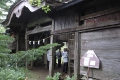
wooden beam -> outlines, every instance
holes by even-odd
[[[74,75],[76,76],[76,80],[79,80],[80,74],[80,59],[79,46],[79,33],[77,32],[75,32],[75,44],[74,48],[75,46],[74,51]]]
[[[58,34],[71,32],[75,31],[76,28],[66,28],[68,29],[57,30],[53,32],[52,30],[51,34]]]
[[[111,9],[110,9],[98,12],[86,15],[81,17],[80,20],[84,20],[93,18],[105,15],[117,12],[118,11],[120,11],[120,7],[116,7]]]
[[[51,6],[56,7],[62,5],[62,3],[54,0],[48,0],[46,3]]]
[[[41,24],[47,22],[52,21],[52,19],[45,17],[47,18],[43,18],[36,21],[32,22],[27,25],[27,27],[31,27],[36,25],[37,24]]]
[[[95,29],[93,30],[102,29],[114,27],[119,27],[120,25],[120,21],[118,20],[107,20],[109,21],[104,21],[98,24],[99,23],[96,23],[92,25],[86,25],[78,26],[73,28],[69,28],[60,30],[53,31],[50,33],[56,35],[59,34],[68,33],[77,31],[81,31],[89,30],[93,29],[91,30]]]
[[[85,25],[77,27],[76,26],[76,31],[81,31],[95,29],[102,29],[114,27],[118,27],[119,24],[120,26],[120,21],[118,20],[111,20],[107,21],[104,21],[98,24],[98,23],[91,25]]]
[[[51,31],[52,26],[50,24],[49,26],[36,28],[34,30],[28,31],[25,33],[28,35],[38,33],[46,31]]]
[[[66,5],[63,5],[55,9],[58,11],[69,7],[78,3],[82,2],[84,0],[74,0],[70,2]]]
[[[24,24],[21,23],[10,23],[10,26],[17,26],[15,27],[20,26]]]

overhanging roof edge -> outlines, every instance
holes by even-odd
[[[75,0],[74,2],[74,0],[70,2],[61,6],[56,8],[56,11],[58,11],[69,7],[78,3],[82,2],[84,0]]]
[[[42,1],[42,5],[39,7],[35,7],[31,6],[27,0],[19,0],[15,3],[14,4],[9,11],[9,12],[5,21],[2,22],[2,25],[6,26],[10,26],[9,25],[13,16],[13,14],[16,14],[16,17],[19,18],[21,16],[23,8],[26,7],[32,12],[33,12],[39,9],[47,3],[43,2]]]

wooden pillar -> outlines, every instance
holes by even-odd
[[[26,27],[25,39],[25,49],[27,52],[28,49],[28,45],[29,47],[28,42],[28,38],[29,38],[27,34],[28,29]]]
[[[79,80],[80,72],[80,55],[78,49],[79,51],[79,42],[78,44],[79,40],[79,32],[75,32],[75,43],[74,56],[74,75],[76,76],[76,80]]]
[[[53,47],[50,51],[50,57],[49,70],[49,75],[52,76],[53,76],[54,72],[54,58]],[[52,34],[50,41],[51,45],[53,42],[53,36]]]
[[[50,57],[49,70],[49,75],[52,76],[53,76],[54,72],[54,49],[53,47],[50,51]],[[53,19],[52,22],[52,31],[56,30],[55,29],[55,25],[53,24],[55,24]],[[54,37],[55,36],[51,35],[50,42],[50,44],[52,44],[54,39]]]
[[[46,69],[47,67],[47,54],[44,54],[44,63]],[[49,44],[48,43],[48,39],[45,40],[45,45]],[[48,34],[45,34],[45,37],[48,37]]]
[[[20,51],[19,50],[19,33],[16,33],[16,52]],[[16,63],[16,68],[18,68],[18,64],[16,62],[15,65]]]
[[[16,52],[18,52],[19,46],[19,39],[18,41],[19,37],[17,32],[16,34]]]
[[[34,61],[31,61],[30,65],[30,69],[34,68],[33,67]],[[33,49],[35,49],[35,42],[33,45]],[[32,41],[35,41],[36,35],[34,35],[34,40]]]
[[[27,33],[28,29],[26,27],[25,38],[25,49],[27,52],[28,49],[28,45],[29,47],[28,42],[28,37]],[[26,60],[26,68],[28,68],[28,62]]]

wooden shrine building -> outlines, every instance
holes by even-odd
[[[63,3],[56,0],[47,0],[41,4],[41,6],[47,4],[45,3],[49,3],[51,7],[51,11],[47,13],[43,13],[45,12],[41,10],[41,7],[34,7],[29,4],[27,0],[20,0],[14,4],[11,8],[7,17],[7,18],[2,24],[9,28],[15,33],[16,41],[17,45],[16,46],[15,51],[24,50],[26,50],[32,48],[36,48],[40,45],[34,45],[36,46],[30,45],[28,47],[28,40],[31,41],[36,41],[51,36],[47,41],[46,43],[40,43],[43,45],[48,43],[52,43],[56,42],[62,44],[62,42],[66,42],[68,44],[69,56],[69,72],[68,70],[69,76],[73,74],[77,76],[77,80],[79,80],[80,75],[85,74],[87,74],[87,67],[81,66],[80,65],[80,60],[83,55],[89,50],[94,50],[95,54],[96,54],[100,61],[100,65],[98,69],[90,68],[89,77],[99,80],[119,80],[120,78],[120,25],[120,1],[116,0],[64,0],[65,2]],[[54,57],[53,57],[55,50],[56,49],[52,49],[51,52],[51,58],[49,70],[49,74],[53,76],[54,70],[54,61],[53,63]]]

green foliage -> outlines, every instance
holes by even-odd
[[[59,76],[62,74],[58,72],[56,73],[55,73],[53,77],[52,77],[48,75],[46,78],[46,80],[59,80]]]
[[[55,43],[51,44],[48,44],[44,46],[42,46],[36,49],[33,49],[25,51],[20,51],[16,53],[12,54],[6,54],[2,53],[4,54],[1,53],[0,55],[0,59],[2,59],[2,65],[3,63],[2,68],[4,65],[4,67],[8,66],[5,64],[8,64],[12,67],[14,68],[24,66],[26,61],[27,62],[29,63],[29,62],[37,59],[41,59],[41,56],[45,54],[46,54],[47,50],[52,48],[56,46],[59,46],[61,44]],[[17,66],[16,64],[17,62]]]
[[[12,41],[13,43],[14,38],[7,36],[9,35],[0,34],[0,56],[3,55],[1,53],[10,53],[12,51],[9,49],[9,45]]]
[[[71,77],[69,75],[65,77],[67,78],[64,80],[75,80],[76,78],[76,76],[75,75]]]
[[[48,5],[42,6],[41,6],[42,0],[41,2],[41,0],[29,0],[29,2],[32,6],[36,6],[40,7],[40,5],[42,8],[42,10],[46,13],[50,11],[51,11],[50,6]]]
[[[0,68],[0,80],[25,80],[26,76],[25,71],[24,73],[25,69],[24,71],[22,69],[16,70],[8,68]]]
[[[61,74],[62,73],[56,72],[58,73],[55,73],[53,77],[52,77],[48,75],[46,78],[46,80],[59,80],[59,78]],[[65,80],[75,80],[76,79],[75,75],[71,77],[68,75],[68,77],[67,75]]]
[[[0,22],[1,22],[6,18],[4,17],[8,14],[6,14],[8,11],[10,7],[14,2],[16,0],[0,0]]]
[[[29,3],[33,6],[38,6],[39,7],[41,3],[41,0],[29,0]]]
[[[5,28],[0,25],[0,33],[5,33]]]
[[[11,51],[9,48],[9,44],[13,42],[14,38],[11,37],[7,35],[1,33],[0,36],[0,65],[1,63],[0,67],[6,67],[9,61],[8,60],[8,55]]]
[[[15,57],[18,58],[13,61],[17,62],[21,62],[21,61],[25,62],[25,61],[29,62],[37,59],[41,59],[41,56],[44,54],[46,54],[47,50],[52,48],[56,46],[59,46],[61,44],[55,43],[51,44],[48,44],[44,46],[40,46],[39,48],[35,49],[33,49],[25,51],[20,51],[15,54],[14,53],[14,57],[12,54],[11,56],[15,58]]]
[[[43,6],[42,9],[42,11],[43,9],[45,13],[50,12],[48,11],[52,11],[51,10],[49,5],[45,5],[47,6]]]

